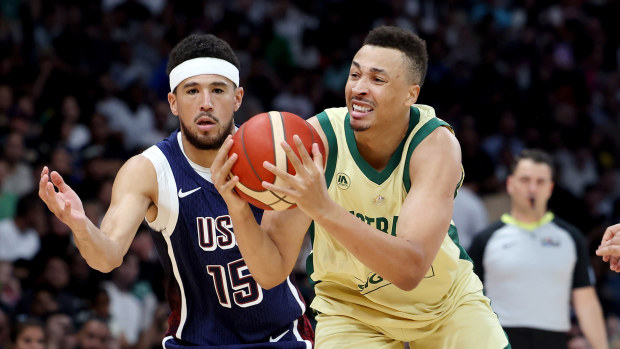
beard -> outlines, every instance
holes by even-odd
[[[227,136],[233,133],[234,127],[234,117],[231,117],[229,123],[223,127],[219,129],[217,133],[213,135],[208,135],[204,136],[190,132],[190,127],[186,126],[181,120],[180,125],[182,133],[191,145],[200,150],[216,150],[220,148],[226,139]],[[215,122],[219,124],[219,119],[211,115],[209,115]],[[197,118],[203,115],[199,115]]]
[[[368,130],[370,127],[370,125],[352,125],[350,122],[350,126],[353,131],[360,132]]]

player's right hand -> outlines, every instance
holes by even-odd
[[[240,210],[247,206],[247,202],[237,195],[234,189],[239,180],[238,176],[233,176],[230,171],[232,167],[238,158],[238,154],[232,154],[229,158],[228,154],[233,144],[232,136],[229,135],[218,151],[211,166],[211,178],[215,187],[226,203],[230,212],[231,211]]]
[[[64,181],[62,177],[58,172],[54,171],[50,173],[46,165],[42,170],[39,185],[39,196],[45,203],[50,211],[58,218],[75,232],[85,230],[88,220],[85,214],[82,203],[78,195]],[[57,193],[55,187],[59,189]]]

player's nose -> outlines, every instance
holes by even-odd
[[[210,94],[206,93],[205,92],[202,102],[201,109],[205,110],[209,110],[213,109],[213,102],[211,97]]]
[[[360,79],[352,83],[351,90],[354,95],[364,95],[368,93],[368,87],[367,80],[365,79]]]

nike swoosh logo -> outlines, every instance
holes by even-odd
[[[289,332],[289,330],[286,330],[286,331],[278,336],[279,337],[273,338],[270,336],[269,339],[270,342],[278,342],[285,334]]]
[[[199,187],[192,190],[185,192],[182,191],[182,189],[179,189],[178,196],[179,198],[183,198],[201,189],[201,187]]]

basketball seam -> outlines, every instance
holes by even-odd
[[[286,134],[286,125],[284,122],[284,115],[282,115],[282,112],[278,112],[278,115],[280,115],[280,120],[282,120],[282,133],[284,136],[284,140],[287,144],[288,142],[288,140]],[[288,162],[288,158],[287,158],[285,163],[286,165],[286,172],[289,173]],[[275,146],[275,141],[274,143],[274,148]],[[272,118],[268,119],[271,120],[271,119]]]
[[[242,146],[247,162],[255,175],[261,182],[263,181],[259,174],[257,172],[251,160],[247,150],[246,147],[244,137],[245,126],[244,124],[241,128],[241,140]]]
[[[282,128],[284,139],[287,143],[286,124],[282,112],[278,111],[278,114],[281,120]],[[286,195],[281,196],[273,191],[269,190],[275,197],[280,200],[274,202],[274,204],[280,201],[283,201],[290,204],[294,204],[286,200],[285,201]],[[274,137],[274,133],[272,130],[272,141],[273,147],[272,149],[274,153],[273,155],[274,161],[277,157],[276,156],[275,146],[279,146],[279,142],[277,145]],[[270,111],[268,114],[270,124],[273,131],[272,113]],[[286,172],[289,173],[288,163],[288,159],[286,159]],[[275,183],[275,178],[274,181]]]

